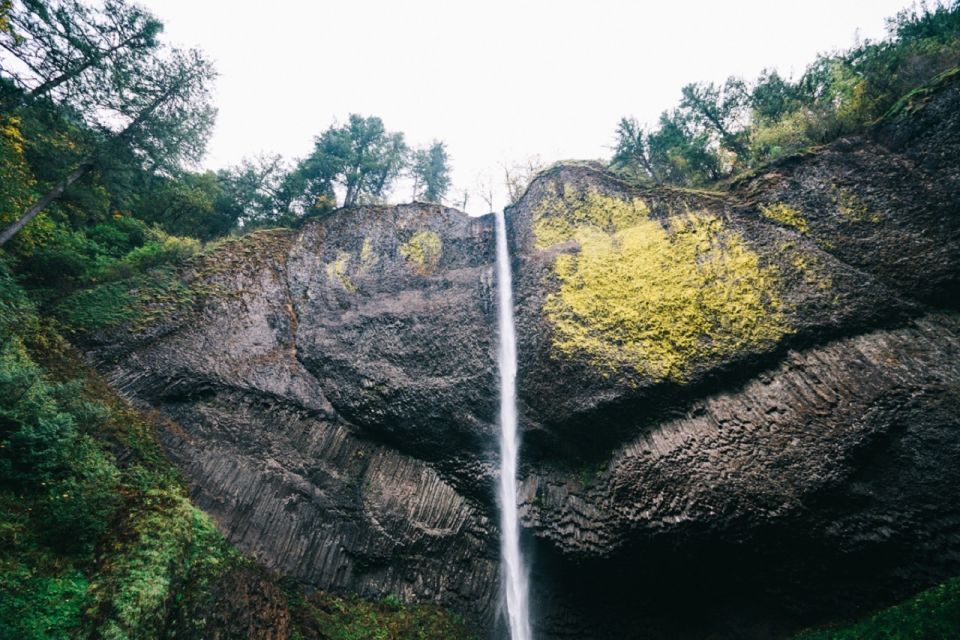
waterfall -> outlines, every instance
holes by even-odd
[[[518,433],[516,394],[517,355],[513,311],[512,278],[504,212],[496,213],[496,251],[499,340],[498,366],[500,375],[500,455],[501,551],[502,572],[511,640],[530,640],[531,632],[528,607],[527,576],[520,552],[517,483]]]

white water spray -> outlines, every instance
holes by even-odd
[[[511,640],[530,640],[532,634],[529,620],[527,578],[520,551],[517,482],[518,436],[516,397],[517,355],[513,311],[512,279],[504,215],[502,211],[496,214],[496,255],[498,300],[500,396],[501,457],[500,490],[501,514],[501,562]]]

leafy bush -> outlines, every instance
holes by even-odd
[[[199,242],[192,238],[174,236],[158,231],[152,231],[150,240],[142,246],[133,250],[123,258],[123,262],[134,270],[142,272],[162,266],[179,264],[198,254],[201,248]]]
[[[879,612],[857,623],[844,627],[807,631],[796,636],[795,640],[934,640],[960,637],[960,578],[955,578],[919,594],[903,603]]]
[[[26,281],[35,286],[56,287],[65,287],[77,281],[98,266],[98,258],[102,252],[98,244],[89,239],[84,232],[72,230],[62,224],[52,224],[46,238],[35,246],[29,254],[19,254],[18,270]]]
[[[17,332],[23,334],[32,334],[36,332],[38,324],[33,303],[15,280],[6,263],[0,258],[0,340],[5,336],[9,336]]]
[[[119,473],[109,456],[99,448],[90,435],[81,431],[78,421],[97,422],[97,412],[90,407],[76,416],[58,402],[58,398],[76,392],[76,388],[66,388],[48,383],[40,370],[30,359],[19,339],[11,339],[0,348],[0,479],[17,493],[29,496],[35,501],[34,515],[46,541],[68,552],[89,550],[104,531],[110,516],[119,503],[116,488]]]
[[[146,223],[134,217],[117,214],[110,222],[100,223],[89,230],[88,235],[91,240],[96,243],[103,253],[116,258],[120,258],[145,244],[150,236],[150,228]]]
[[[35,549],[28,550],[20,546],[17,554],[0,560],[0,638],[10,638],[64,640],[77,637],[81,624],[81,619],[88,582],[83,573],[74,567],[64,565],[52,552]]]

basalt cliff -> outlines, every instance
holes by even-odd
[[[714,192],[636,187],[592,163],[563,163],[539,175],[506,215],[515,283],[521,431],[521,510],[538,638],[784,638],[801,627],[847,618],[892,602],[960,572],[960,161],[960,82],[947,80],[938,89],[916,93],[868,133],[780,161]],[[163,445],[191,483],[192,498],[236,545],[281,575],[330,591],[444,604],[494,634],[501,623],[497,520],[496,327],[493,220],[429,204],[345,209],[294,231],[257,232],[228,243],[183,277],[203,298],[193,307],[156,312],[124,326],[78,336],[75,342],[117,391],[161,416]]]

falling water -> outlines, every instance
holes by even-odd
[[[498,297],[499,350],[498,361],[500,376],[500,415],[501,437],[500,442],[501,462],[500,485],[501,519],[501,557],[508,618],[512,640],[530,640],[531,636],[527,597],[527,578],[520,551],[519,536],[519,520],[517,502],[517,478],[518,436],[516,402],[516,379],[517,365],[516,342],[513,313],[512,280],[504,214],[500,211],[496,216],[496,254]]]

